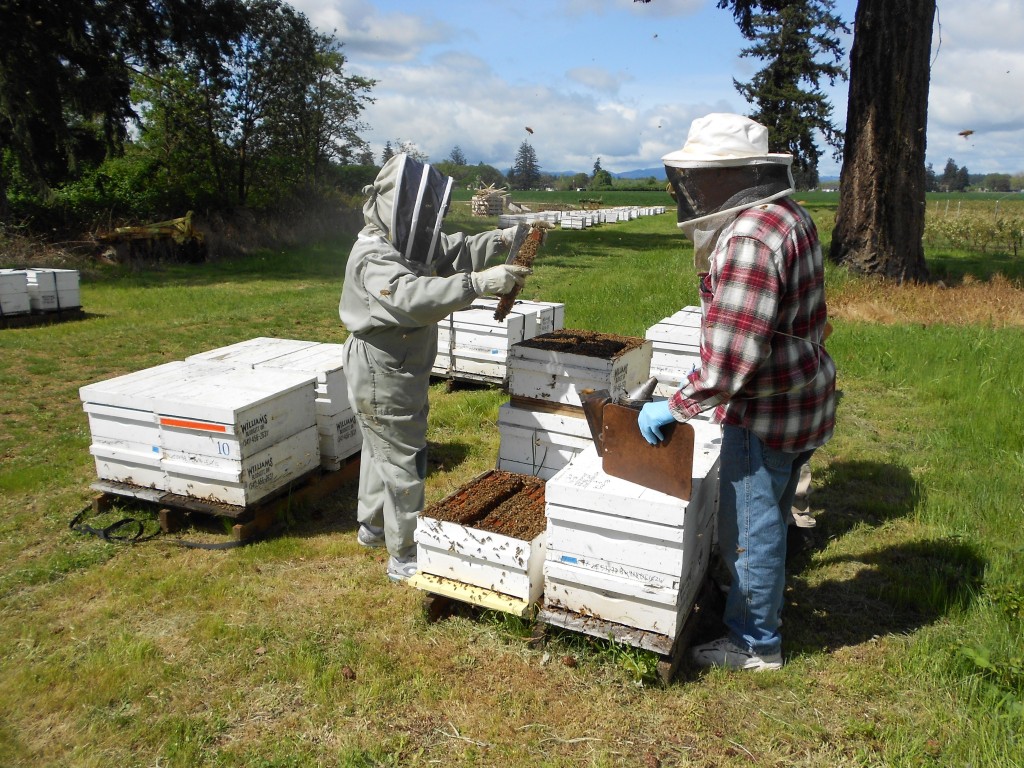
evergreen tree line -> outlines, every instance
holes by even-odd
[[[949,158],[941,175],[936,172],[932,164],[928,164],[926,170],[926,190],[930,192],[962,192],[970,190],[1000,192],[1021,191],[1024,187],[1024,174],[1013,175],[1002,173],[980,174],[971,174],[966,166],[960,168],[953,158]]]
[[[347,167],[371,161],[359,118],[375,82],[346,74],[341,42],[314,30],[307,18],[280,0],[139,0],[129,3],[95,3],[90,0],[9,0],[0,7],[0,204],[5,218],[31,218],[37,225],[87,227],[100,222],[180,216],[188,209],[208,213],[243,207],[280,213],[298,210],[343,188],[359,188],[367,173]]]

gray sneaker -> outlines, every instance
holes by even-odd
[[[791,511],[787,519],[787,524],[806,529],[815,527],[817,523],[816,519],[809,513],[796,511]]]
[[[412,557],[400,560],[392,556],[389,559],[387,567],[387,575],[390,580],[398,582],[407,580],[417,572],[417,561],[414,554]]]
[[[781,669],[783,663],[781,653],[759,655],[755,652],[744,649],[735,644],[726,636],[705,644],[692,647],[690,651],[690,659],[694,666],[700,668],[723,667],[731,669],[763,671]]]
[[[385,545],[385,533],[383,528],[362,524],[360,524],[357,535],[357,540],[360,545],[371,548],[377,548]]]

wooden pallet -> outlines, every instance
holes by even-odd
[[[70,308],[44,312],[35,312],[19,314],[0,315],[0,328],[19,328],[53,324],[60,322],[85,319],[86,314],[81,307]]]
[[[690,645],[698,625],[718,602],[717,590],[709,577],[705,576],[693,606],[679,633],[674,637],[643,630],[558,608],[541,605],[537,615],[537,623],[534,633],[534,643],[544,643],[548,626],[553,626],[607,640],[611,640],[658,654],[661,658],[657,665],[658,677],[662,684],[668,685],[677,673],[684,653]]]
[[[156,509],[161,530],[165,533],[173,533],[188,527],[193,516],[198,515],[208,518],[226,518],[234,521],[230,538],[237,542],[247,542],[263,535],[277,523],[284,512],[295,506],[317,501],[335,492],[346,483],[358,477],[360,461],[358,454],[350,458],[337,470],[329,471],[317,468],[294,480],[272,497],[247,506],[230,505],[171,493],[164,490],[105,480],[92,483],[90,487],[99,493],[93,498],[93,513],[98,514],[127,499]]]
[[[456,604],[460,603],[528,618],[535,614],[536,605],[520,599],[491,590],[428,573],[419,572],[406,581],[409,585],[429,593],[423,599],[423,607],[426,618],[430,622],[438,621],[451,613]]]

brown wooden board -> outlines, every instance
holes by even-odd
[[[603,441],[602,467],[605,473],[684,500],[689,500],[692,489],[692,473],[694,442],[694,429],[688,424],[675,422],[661,428],[665,439],[654,446],[648,443],[641,433],[638,424],[638,410],[609,402],[603,409]]]

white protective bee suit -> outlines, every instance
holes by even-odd
[[[417,514],[423,509],[426,462],[429,380],[437,349],[437,323],[453,311],[464,308],[483,293],[504,293],[522,282],[526,269],[502,265],[480,272],[490,257],[507,254],[513,230],[494,230],[475,235],[444,235],[439,228],[448,206],[452,179],[402,153],[385,163],[374,183],[363,190],[369,197],[363,207],[365,224],[348,258],[339,309],[341,320],[349,332],[344,349],[344,364],[350,397],[363,438],[357,516],[361,525],[383,533],[392,562],[409,563],[415,560],[414,536]]]

